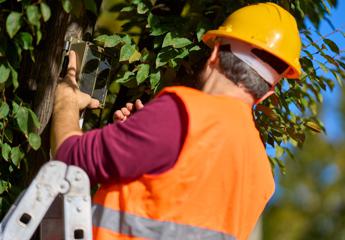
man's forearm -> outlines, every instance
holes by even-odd
[[[68,97],[57,99],[54,105],[53,115],[52,119],[51,138],[51,150],[54,157],[58,148],[62,144],[64,140],[73,135],[82,135],[82,132],[79,126],[79,109],[78,104],[75,100]]]

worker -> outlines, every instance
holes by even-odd
[[[100,240],[117,239],[215,239],[240,240],[247,239],[274,190],[274,181],[271,167],[258,131],[255,126],[252,107],[272,94],[275,86],[283,77],[298,79],[301,72],[299,61],[301,43],[295,19],[284,9],[273,3],[259,3],[242,8],[231,14],[217,30],[210,30],[203,37],[203,41],[213,49],[200,75],[201,90],[184,87],[169,87],[162,90],[157,97],[144,106],[139,100],[135,104],[139,110],[132,114],[133,105],[128,105],[115,114],[119,120],[102,128],[82,133],[78,124],[80,110],[89,107],[98,107],[98,101],[79,91],[75,77],[76,69],[75,53],[71,52],[68,72],[63,81],[57,85],[52,123],[52,148],[55,153],[55,158],[84,169],[88,174],[93,185],[100,182],[101,186],[94,196],[93,215],[94,239]]]

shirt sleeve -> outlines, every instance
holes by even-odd
[[[99,183],[107,183],[113,181],[129,181],[138,178],[144,174],[159,174],[171,168],[175,163],[177,159],[186,134],[187,116],[185,109],[179,99],[174,94],[167,94],[153,100],[142,109],[138,111],[124,122],[116,122],[99,129],[92,130],[80,136],[72,136],[65,140],[59,148],[56,155],[56,159],[63,161],[69,165],[75,165],[80,167],[86,171],[92,184]]]

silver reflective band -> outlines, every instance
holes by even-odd
[[[111,209],[96,204],[92,206],[93,214],[93,225],[96,227],[101,227],[109,230],[115,232],[135,237],[138,237],[150,239],[159,239],[168,240],[173,239],[196,240],[236,240],[236,238],[230,235],[212,230],[194,226],[175,223],[174,222],[160,221],[142,217]]]

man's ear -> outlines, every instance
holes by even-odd
[[[213,48],[213,50],[208,60],[208,64],[213,65],[218,63],[218,55],[220,43],[218,42],[216,42]]]

